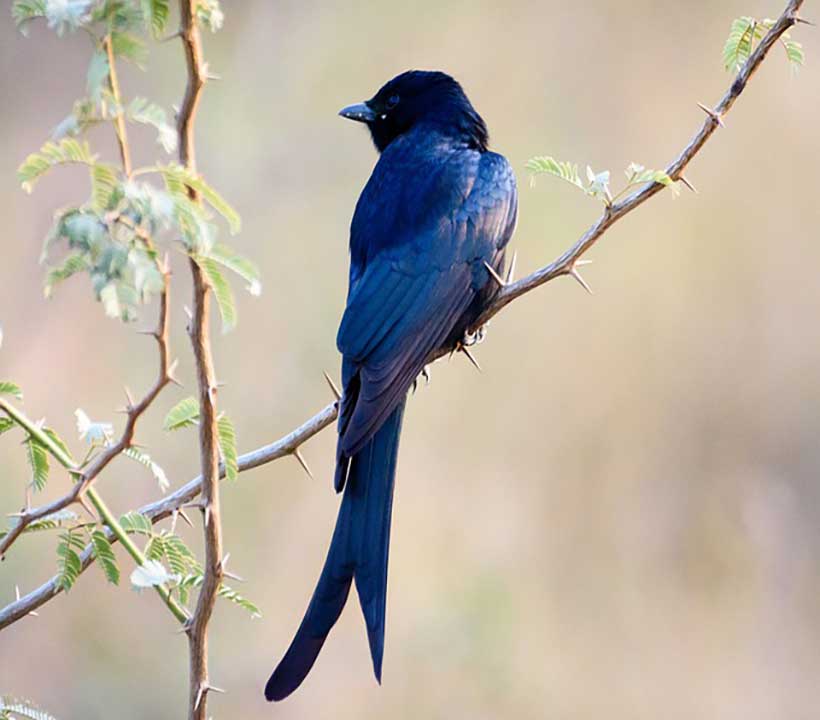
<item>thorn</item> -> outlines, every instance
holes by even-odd
[[[712,109],[701,103],[697,103],[698,107],[706,113],[716,124],[722,128],[726,128],[724,123],[721,115]]]
[[[202,510],[205,509],[201,501],[194,501],[184,504],[181,508],[186,508]]]
[[[323,375],[336,399],[337,402],[341,400],[341,392],[335,384],[332,379],[327,372],[323,371]]]
[[[502,279],[495,269],[486,261],[482,262],[492,278],[497,284],[499,288],[503,288],[506,286],[506,282]]]
[[[21,598],[20,590],[18,585],[15,585],[15,592],[16,602],[20,602]],[[32,610],[26,614],[33,617],[39,617],[39,613]]]
[[[461,345],[460,350],[465,355],[471,363],[481,374],[482,368],[467,347]]]
[[[186,634],[190,631],[193,624],[193,619],[189,616],[187,620],[176,630],[175,629],[174,634],[179,634],[186,633]]]
[[[155,330],[144,330],[140,331],[137,331],[137,334],[140,335],[146,336],[150,336],[156,339],[159,339],[158,334]]]
[[[175,376],[175,372],[178,366],[179,361],[178,358],[172,361],[167,370],[165,374],[168,381],[182,389],[183,385]]]
[[[697,189],[693,185],[683,174],[679,174],[678,179],[691,191],[696,194],[699,194]]]
[[[815,22],[805,19],[804,19],[796,15],[793,19],[796,24],[801,24],[807,25],[815,28],[816,24]]]
[[[302,467],[310,478],[315,479],[305,460],[301,452],[297,446],[292,453]]]
[[[194,527],[192,522],[188,516],[182,508],[180,508],[175,511],[175,514],[178,514],[188,526],[192,528]]]
[[[134,407],[134,403],[133,398],[129,389],[127,386],[124,386],[124,393],[126,397],[127,401],[127,407],[129,411]]]
[[[195,701],[194,710],[197,710],[199,706],[203,696],[205,692],[207,692],[207,685],[201,685],[198,689]]]
[[[515,273],[516,262],[517,258],[517,250],[513,252],[513,253],[509,269],[506,276],[505,284],[509,284],[513,282]]]
[[[223,569],[223,575],[229,579],[242,583],[246,582],[245,579],[231,572],[227,571]]]
[[[207,528],[210,522],[210,518],[211,510],[210,505],[205,505],[203,509],[204,515],[204,524]]]
[[[174,40],[178,38],[182,37],[182,31],[178,29],[178,31],[161,39],[159,42],[166,43]]]
[[[594,261],[590,259],[579,259],[575,261],[575,266],[584,266],[593,264]]]
[[[93,509],[89,505],[86,496],[83,494],[79,496],[78,501],[86,512],[91,518],[96,520],[97,516]]]
[[[577,270],[577,266],[578,262],[576,261],[570,268],[568,272],[590,295],[594,294],[592,290]]]
[[[226,566],[231,554],[230,552],[229,552],[225,554],[220,562],[220,567],[223,572],[224,572]]]
[[[183,309],[189,320],[189,321],[193,321],[193,316],[192,312],[189,307],[186,304],[184,307],[183,305]]]

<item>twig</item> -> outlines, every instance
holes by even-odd
[[[127,178],[131,176],[132,167],[125,120],[117,74],[111,33],[109,33],[102,42],[107,55],[109,70],[109,87],[116,105],[114,123],[124,172]]]
[[[513,282],[510,274],[504,282],[504,286],[479,320],[479,324],[484,323],[516,298],[557,277],[570,274],[569,269],[613,223],[661,190],[664,186],[652,183],[642,188],[615,205],[568,250],[552,263],[517,282]],[[238,470],[243,472],[293,454],[305,442],[336,421],[337,405],[332,403],[280,440],[238,457]],[[780,36],[798,21],[797,13],[804,0],[792,0],[739,72],[730,88],[716,109],[723,115],[727,113]],[[61,592],[57,579],[53,578],[0,611],[0,631],[43,605]],[[138,510],[154,523],[172,515],[199,495],[202,488],[202,476],[190,481],[175,492],[153,503],[144,506]],[[709,118],[693,139],[667,169],[667,174],[673,179],[680,179],[684,169],[699,151],[715,129],[715,124]],[[92,549],[88,546],[81,555],[83,571],[93,562]],[[445,355],[447,350],[433,355],[431,361]],[[224,468],[220,468],[220,477],[224,477]]]
[[[77,480],[70,491],[60,498],[46,505],[24,511],[19,517],[17,522],[0,541],[0,559],[30,524],[81,500],[90,490],[93,482],[114,458],[132,446],[137,421],[171,379],[168,342],[169,328],[169,272],[163,272],[164,289],[160,297],[160,307],[158,327],[154,334],[159,346],[159,372],[154,384],[140,401],[127,407],[125,428],[117,442],[108,446],[87,466],[81,468],[45,433],[9,402],[0,397],[0,408],[50,452]]]
[[[204,720],[207,716],[208,693],[204,690],[210,687],[208,671],[208,627],[223,578],[221,517],[219,491],[219,456],[216,402],[217,386],[211,353],[210,328],[211,289],[201,268],[192,257],[189,262],[193,279],[193,316],[190,325],[190,334],[196,365],[200,413],[199,432],[205,547],[204,577],[189,630],[189,720]],[[180,35],[185,52],[187,71],[187,85],[178,120],[180,164],[196,173],[194,122],[201,92],[206,80],[200,35],[196,19],[197,0],[180,0]],[[189,186],[189,195],[194,202],[199,202],[198,192]]]

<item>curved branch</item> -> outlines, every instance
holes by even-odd
[[[602,217],[564,253],[554,261],[517,282],[505,284],[482,315],[478,324],[486,322],[515,299],[558,277],[571,274],[579,259],[615,222],[663,189],[663,185],[650,183],[605,211]],[[720,124],[722,116],[730,110],[754,73],[783,34],[800,20],[797,13],[805,0],[790,0],[781,15],[741,69],[715,110],[710,114],[694,137],[667,169],[667,174],[674,180],[681,180],[683,171]],[[240,473],[289,455],[294,455],[301,445],[333,423],[337,416],[337,405],[332,403],[280,440],[240,456],[238,465]],[[32,612],[61,592],[55,577],[0,611],[0,630]],[[202,487],[202,476],[192,480],[172,494],[138,510],[155,522],[173,515],[199,495]],[[92,550],[88,547],[81,555],[83,571],[93,562]],[[445,355],[445,350],[431,356],[431,361]],[[224,470],[220,468],[220,477],[224,476]]]

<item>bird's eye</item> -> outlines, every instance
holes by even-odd
[[[397,95],[393,95],[387,100],[386,107],[388,110],[393,109],[399,102],[401,98]]]

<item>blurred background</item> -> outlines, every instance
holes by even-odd
[[[493,321],[488,340],[477,351],[483,375],[461,357],[439,363],[409,405],[400,456],[394,515],[383,687],[373,681],[363,621],[351,601],[305,685],[283,705],[267,706],[261,688],[300,620],[322,565],[339,501],[331,489],[334,433],[326,430],[303,449],[317,480],[286,459],[247,473],[223,491],[225,534],[232,570],[248,579],[239,589],[262,608],[261,620],[220,602],[211,633],[211,680],[230,692],[210,700],[214,717],[342,718],[793,719],[816,717],[820,663],[820,378],[818,198],[820,61],[817,31],[800,28],[808,65],[794,77],[782,52],[774,51],[719,132],[686,172],[701,193],[663,194],[612,229],[590,255],[593,297],[561,278],[516,302]],[[519,176],[520,220],[514,242],[521,274],[553,260],[596,219],[600,205],[557,180],[544,177],[531,189],[523,165],[537,153],[612,170],[615,188],[630,161],[661,168],[682,148],[703,120],[696,102],[715,103],[731,81],[720,56],[733,17],[778,15],[783,0],[678,1],[329,3],[248,1],[225,4],[225,28],[204,40],[210,68],[223,78],[206,87],[197,125],[199,168],[242,211],[244,232],[232,241],[261,266],[265,290],[259,299],[238,291],[240,325],[231,335],[214,337],[221,404],[235,418],[241,452],[279,438],[331,400],[321,371],[339,377],[335,335],[346,292],[348,227],[355,201],[377,157],[363,128],[335,116],[340,106],[367,98],[386,80],[409,67],[445,69],[459,79],[490,127],[493,148],[506,154]],[[153,380],[156,353],[151,341],[103,315],[86,279],[75,277],[45,301],[38,255],[54,209],[87,196],[84,173],[54,171],[29,198],[16,185],[16,165],[43,142],[84,90],[89,47],[81,33],[58,39],[40,23],[23,39],[5,11],[0,25],[0,212],[4,220],[0,274],[0,377],[23,385],[27,414],[46,418],[79,453],[73,410],[120,425],[124,383],[137,394]],[[60,718],[174,718],[184,716],[188,647],[161,602],[128,589],[129,557],[118,549],[125,576],[117,589],[93,566],[72,589],[0,637],[0,691],[33,698]],[[198,473],[195,433],[163,434],[163,414],[195,384],[181,306],[189,296],[187,272],[177,256],[173,342],[186,390],[168,389],[141,424],[137,435],[177,487]],[[172,105],[182,96],[184,65],[180,46],[172,42],[153,46],[146,73],[121,66],[122,91]],[[0,568],[0,605],[37,586],[55,572],[54,535],[23,537]],[[122,459],[99,480],[99,488],[118,513],[158,497],[157,485],[138,466]],[[0,511],[20,508],[27,471],[22,447],[6,437],[0,443]],[[150,131],[130,130],[137,162],[148,164],[161,154]],[[68,480],[55,470],[43,500],[64,493]],[[91,136],[98,150],[116,158],[109,131]],[[153,326],[156,308],[147,308],[135,329]],[[199,549],[199,528],[186,536]]]

